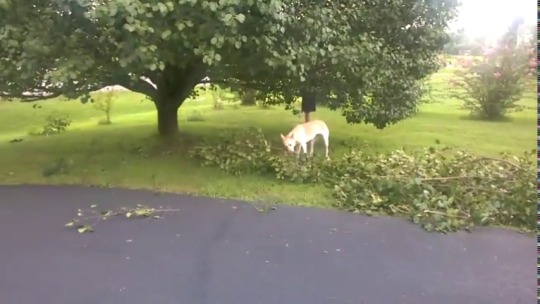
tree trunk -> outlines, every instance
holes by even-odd
[[[179,134],[178,115],[178,109],[189,96],[196,85],[200,82],[204,75],[205,70],[204,65],[201,61],[182,67],[178,67],[166,65],[155,81],[156,89],[152,98],[156,106],[157,111],[158,129],[158,134],[162,137],[174,137]]]
[[[169,137],[177,135],[179,133],[178,116],[178,110],[180,103],[172,101],[156,101],[157,114],[158,134],[163,137]]]
[[[310,121],[310,112],[305,112],[304,115],[305,121],[306,123]]]
[[[309,90],[312,88],[308,89],[303,89],[301,93],[302,100],[301,101],[301,110],[304,114],[305,123],[310,121],[310,113],[316,111],[316,95],[313,91]]]
[[[256,98],[257,92],[256,90],[248,89],[241,93],[241,105],[246,106],[251,106],[256,104]]]

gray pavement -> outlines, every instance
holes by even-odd
[[[417,226],[400,219],[383,217],[373,218],[334,211],[280,206],[270,213],[258,213],[252,206],[243,202],[168,194],[156,195],[151,192],[71,186],[0,186],[0,304],[92,304],[120,303],[133,304],[304,304],[333,303],[374,304],[493,304],[536,303],[536,240],[532,237],[501,229],[477,229],[471,234],[462,232],[445,235],[425,232]],[[163,219],[134,219],[113,218],[96,225],[96,232],[82,235],[63,226],[79,208],[87,208],[94,203],[106,207],[134,206],[139,203],[168,208],[179,208],[180,212],[165,214]]]

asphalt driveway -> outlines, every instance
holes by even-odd
[[[461,232],[445,235],[426,232],[406,221],[392,218],[373,218],[333,211],[281,206],[269,213],[260,213],[250,205],[242,202],[177,195],[156,195],[150,192],[83,187],[21,186],[0,186],[0,304],[103,304],[107,303],[146,304],[311,304],[326,303],[377,304],[483,304],[536,303],[536,240],[532,237],[501,229],[480,229],[471,234]],[[81,208],[87,208],[94,203],[106,207],[134,206],[139,203],[168,208],[179,208],[179,212],[165,214],[163,219],[133,219],[113,218],[98,224],[94,233],[80,234],[63,226]]]

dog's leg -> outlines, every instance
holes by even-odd
[[[295,152],[297,156],[297,158],[299,157],[301,148],[301,145],[297,144],[295,147]]]
[[[326,150],[326,154],[325,155],[327,159],[329,159],[329,155],[328,157],[329,151],[329,133],[325,133],[327,134],[323,134],[323,138],[325,145]]]
[[[314,146],[316,139],[316,137],[314,138],[310,141],[310,155],[313,155],[314,151]]]
[[[301,143],[301,147],[304,154],[307,154],[307,143]]]

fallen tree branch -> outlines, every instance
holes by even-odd
[[[160,214],[164,212],[177,212],[181,210],[177,209],[152,208],[139,204],[138,204],[136,208],[127,208],[123,207],[115,211],[110,210],[96,211],[97,205],[92,205],[90,211],[91,215],[85,216],[83,210],[79,209],[77,211],[77,217],[68,222],[64,227],[75,227],[79,233],[92,232],[94,231],[93,227],[98,224],[101,220],[105,220],[112,216],[118,216],[123,215],[127,218],[152,218],[157,219],[161,218]],[[95,220],[90,224],[86,223],[91,220]]]
[[[521,171],[524,170],[523,168],[518,165],[507,160],[494,158],[488,157],[480,157],[470,162],[472,163],[484,161],[500,162],[504,163]]]

